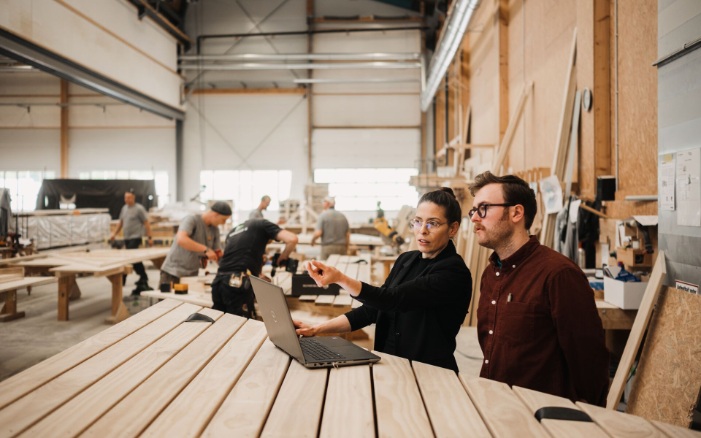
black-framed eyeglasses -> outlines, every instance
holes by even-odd
[[[415,230],[419,230],[425,225],[427,230],[430,231],[436,229],[445,224],[434,220],[429,220],[425,222],[418,219],[414,219],[409,222],[409,225]]]
[[[508,203],[494,204],[484,203],[474,207],[468,211],[468,215],[471,219],[476,212],[480,218],[485,218],[489,207],[509,207],[517,205],[513,203]]]

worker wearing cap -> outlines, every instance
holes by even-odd
[[[179,283],[181,277],[197,275],[203,258],[213,261],[217,261],[221,252],[219,225],[223,225],[232,215],[232,210],[229,204],[225,202],[219,201],[212,205],[210,209],[202,214],[187,215],[180,224],[174,241],[161,268],[160,284]]]
[[[315,230],[311,240],[311,245],[314,246],[317,239],[321,238],[321,251],[320,260],[326,260],[331,254],[337,254],[346,255],[348,250],[350,235],[350,229],[348,221],[342,213],[335,210],[335,199],[331,197],[326,197],[323,202],[324,210],[318,218]]]

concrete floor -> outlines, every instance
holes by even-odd
[[[27,313],[24,318],[0,324],[0,381],[5,379],[72,346],[111,326],[105,320],[109,316],[111,305],[110,283],[104,278],[85,277],[77,280],[83,296],[69,305],[69,321],[65,322],[57,321],[57,283],[35,287],[29,296],[25,290],[18,291],[18,310]],[[455,354],[460,370],[471,375],[478,375],[482,360],[482,354],[476,339],[476,330],[472,327],[463,327],[457,338],[458,346]],[[138,276],[131,273],[124,288],[124,301],[132,315],[149,306],[150,302],[148,298],[134,298],[130,296]],[[159,272],[154,269],[148,269],[149,280],[152,288],[157,286]]]

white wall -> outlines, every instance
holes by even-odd
[[[182,79],[177,72],[177,44],[175,39],[148,19],[139,20],[136,8],[125,0],[102,0],[98,2],[91,0],[4,0],[0,12],[0,27],[65,58],[114,80],[175,108],[179,108]]]

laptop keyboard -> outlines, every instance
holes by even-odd
[[[337,360],[343,357],[340,354],[336,353],[317,341],[313,338],[302,338],[300,343],[306,359],[319,360]]]

